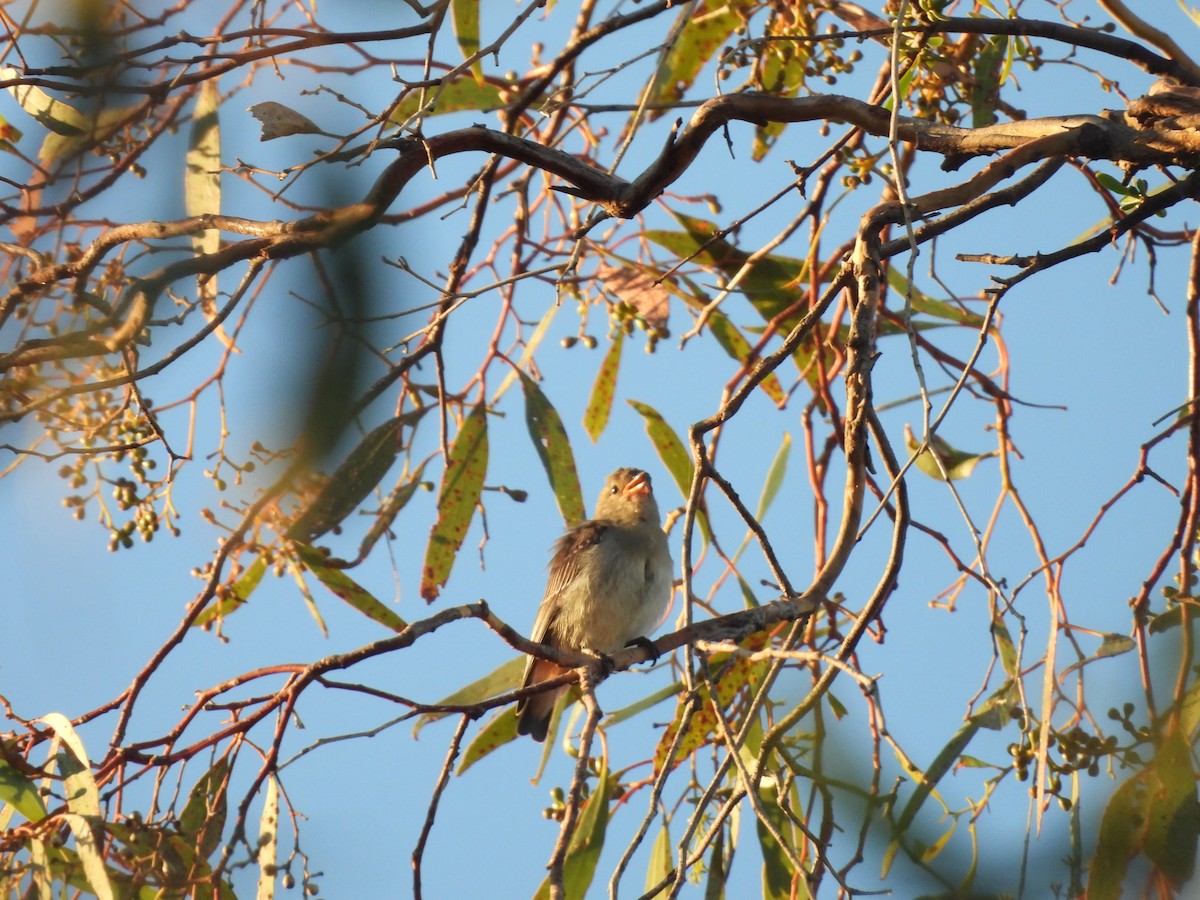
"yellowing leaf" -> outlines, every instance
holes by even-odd
[[[597,441],[607,425],[615,393],[624,334],[622,331],[618,331],[605,355],[595,379],[585,412],[583,423],[586,431],[593,441]]]
[[[438,500],[438,518],[431,532],[427,547],[420,588],[421,595],[428,603],[437,598],[448,577],[480,499],[488,465],[488,439],[485,407],[481,404],[475,407],[465,420],[450,450]]]

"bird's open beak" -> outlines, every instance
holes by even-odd
[[[640,472],[624,487],[624,493],[634,495],[648,495],[651,491],[650,476],[644,472]]]

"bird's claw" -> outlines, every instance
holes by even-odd
[[[657,663],[660,656],[654,643],[644,636],[639,636],[627,642],[625,648],[632,648],[636,647],[642,649],[650,655],[646,661],[652,664]]]

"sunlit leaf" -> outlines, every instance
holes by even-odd
[[[658,831],[651,849],[645,884],[647,893],[667,878],[673,871],[673,847],[670,836],[668,822],[664,820],[662,826]]]
[[[586,515],[573,452],[563,424],[557,412],[536,383],[522,372],[520,376],[526,404],[526,421],[529,433],[549,480],[561,513],[568,527],[584,522]]]
[[[604,357],[594,382],[585,412],[583,422],[586,431],[593,441],[597,441],[608,423],[614,398],[624,336],[623,331],[618,331]]]
[[[935,434],[930,438],[930,446],[917,453],[921,445],[906,422],[905,429],[905,444],[910,454],[916,454],[915,464],[918,469],[928,476],[937,480],[958,480],[968,477],[980,461],[996,455],[995,450],[977,454],[971,454],[956,449],[946,440]]]
[[[465,60],[474,57],[480,50],[480,0],[452,0],[451,5],[453,28],[460,49]],[[476,59],[472,64],[472,71],[478,74],[482,72],[481,60]]]
[[[260,583],[268,567],[266,557],[259,555],[253,562],[233,583],[229,592],[218,601],[209,605],[193,622],[194,627],[202,628],[228,615],[247,601],[249,597]]]
[[[383,626],[397,633],[407,628],[407,623],[385,604],[351,578],[344,569],[331,567],[326,564],[327,557],[323,553],[309,545],[295,544],[294,549],[303,566],[310,572],[329,590],[352,607]]]
[[[649,327],[658,330],[666,330],[668,323],[671,291],[649,272],[632,264],[617,266],[602,264],[597,266],[596,275],[608,292],[631,307],[637,316],[641,317]]]
[[[739,273],[750,258],[749,254],[728,241],[715,223],[676,212],[672,216],[685,228],[683,232],[650,230],[644,236],[678,256],[716,269],[730,279]],[[770,321],[783,312],[796,305],[800,297],[798,286],[808,278],[805,260],[767,253],[758,259],[738,283],[738,288],[765,321]],[[799,321],[801,311],[794,313],[782,322],[784,330]]]
[[[218,215],[221,210],[221,144],[219,118],[220,93],[215,80],[207,80],[201,86],[193,113],[190,139],[185,161],[184,197],[187,216]],[[200,307],[207,320],[211,321],[217,313],[216,300],[218,293],[217,273],[202,273],[197,276],[197,294]],[[197,255],[212,255],[220,249],[220,229],[210,228],[193,234],[191,238],[193,250]],[[232,341],[219,324],[214,334],[226,347],[232,347]]]
[[[745,365],[749,371],[759,359],[752,355],[752,345],[723,313],[714,310],[709,316],[708,329],[727,354]],[[786,394],[777,375],[773,371],[760,381],[758,387],[781,409],[786,403]]]
[[[755,515],[760,522],[766,514],[773,503],[781,486],[786,473],[791,444],[791,435],[784,431],[780,440],[778,449],[772,461],[763,485]]]
[[[1134,639],[1126,635],[1111,633],[1103,635],[1102,643],[1095,653],[1096,658],[1102,658],[1121,655],[1134,649],[1136,645]]]
[[[1200,807],[1196,792],[1196,776],[1191,764],[1189,742],[1177,729],[1163,737],[1154,759],[1142,770],[1121,784],[1111,796],[1102,816],[1096,850],[1092,858],[1088,882],[1088,897],[1112,900],[1123,897],[1122,886],[1130,861],[1142,852],[1161,875],[1177,887],[1193,876],[1200,823]]]
[[[47,811],[40,797],[35,783],[2,759],[0,759],[0,803],[8,804],[30,822],[37,822],[46,816]]]
[[[7,89],[23,109],[48,131],[38,155],[43,164],[49,164],[88,145],[102,141],[110,135],[132,115],[133,108],[104,109],[95,114],[84,113],[64,101],[58,100],[36,86],[16,84]],[[0,66],[0,80],[18,80],[23,76],[16,68]]]
[[[256,900],[274,900],[277,872],[276,863],[278,852],[278,797],[279,791],[277,778],[272,774],[267,777],[262,811],[259,822],[259,832],[257,846],[257,861],[260,871],[257,886]]]
[[[423,114],[428,117],[466,111],[491,111],[504,106],[505,89],[494,79],[479,80],[469,73],[451,79],[434,88],[423,91],[413,90],[396,106],[389,119],[395,125],[402,126],[432,100],[432,104],[425,109]]]
[[[501,710],[484,724],[464,752],[455,773],[461,775],[474,764],[498,748],[517,739],[517,720],[515,706],[510,705]]]
[[[1016,648],[1007,626],[1001,618],[994,617],[991,626],[991,631],[996,644],[1002,666],[1007,676],[1011,678],[1017,675],[1018,658]]]
[[[726,0],[703,0],[697,5],[685,5],[680,12],[682,27],[662,59],[654,79],[649,100],[654,105],[673,104],[680,100],[703,68],[744,20]],[[655,110],[647,114],[651,121],[661,115],[661,111]]]
[[[59,757],[59,762],[67,804],[70,811],[89,818],[100,816],[100,802],[98,789],[84,744],[68,719],[60,713],[51,712],[37,720],[46,724],[55,734],[59,742],[69,750],[70,757]]]
[[[62,815],[64,820],[70,829],[75,841],[75,849],[88,884],[98,900],[113,900],[117,895],[97,839],[99,816],[87,816],[73,812]]]
[[[579,816],[577,826],[569,844],[563,869],[564,892],[566,897],[581,898],[586,896],[605,840],[610,797],[614,782],[608,777],[606,761],[602,756],[595,786],[585,802]],[[548,877],[539,888],[535,895],[536,900],[544,900],[550,896]]]
[[[969,311],[957,304],[934,298],[910,283],[902,270],[894,266],[889,266],[887,273],[888,285],[899,295],[909,297],[913,311],[946,322],[974,328],[981,328],[985,321],[984,316]],[[928,323],[913,322],[918,325]]]
[[[447,580],[479,502],[488,466],[487,410],[482,404],[475,407],[464,421],[450,450],[438,499],[438,517],[431,531],[422,572],[420,594],[428,603],[436,599]]]
[[[491,672],[436,702],[436,706],[467,706],[482,702],[517,687],[521,680],[525,664],[525,656],[520,656],[510,659]],[[417,719],[413,729],[413,736],[417,737],[423,726],[445,717],[449,713],[434,712],[423,714]]]

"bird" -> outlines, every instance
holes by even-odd
[[[605,654],[644,642],[665,616],[671,599],[673,562],[648,473],[636,468],[619,468],[607,477],[596,505],[594,518],[569,529],[555,544],[545,592],[533,625],[532,640],[556,648]],[[517,734],[530,735],[536,742],[544,742],[557,698],[566,686],[523,697],[517,704]],[[568,672],[570,668],[530,655],[525,664],[523,688]]]

